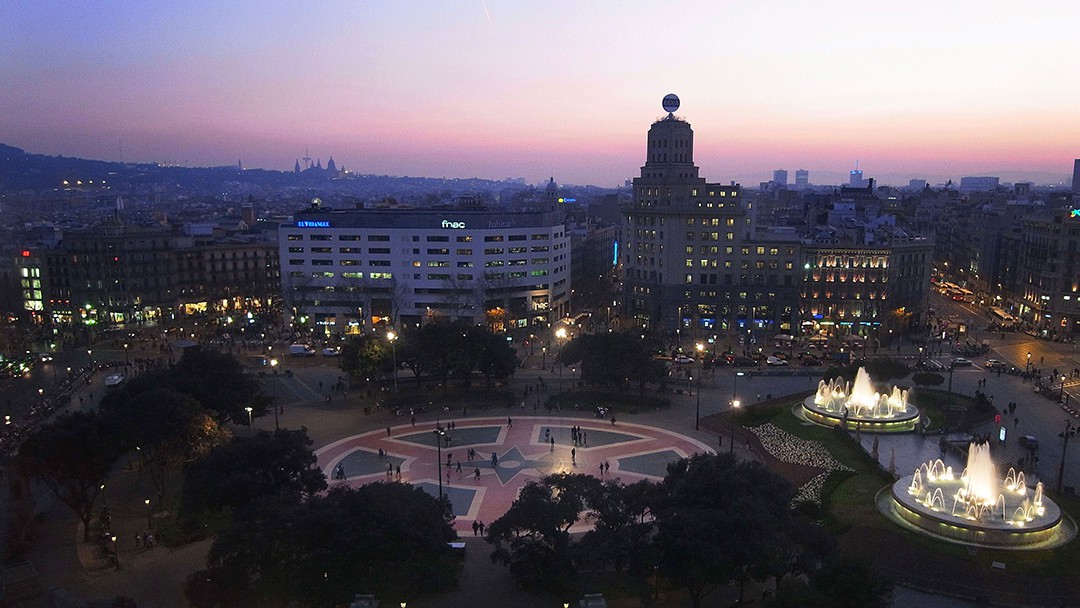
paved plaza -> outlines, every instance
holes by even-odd
[[[356,486],[374,482],[395,481],[410,483],[437,497],[441,473],[443,493],[451,500],[457,532],[470,534],[473,520],[489,523],[504,514],[525,484],[555,473],[585,473],[603,480],[616,480],[629,484],[645,479],[659,481],[664,477],[668,464],[692,454],[712,451],[704,443],[678,433],[648,425],[596,419],[525,416],[470,418],[455,422],[452,430],[445,421],[401,425],[355,435],[334,442],[316,451],[318,462],[332,485]],[[574,427],[579,430],[578,442],[573,441]],[[334,473],[340,466],[344,479]],[[436,433],[437,427],[443,427],[443,436]]]

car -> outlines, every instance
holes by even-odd
[[[774,366],[785,366],[789,364],[786,360],[773,356],[769,356],[766,360],[767,365]]]
[[[741,356],[737,356],[732,358],[731,365],[734,366],[755,366],[759,363],[752,358],[748,357]]]
[[[969,366],[974,365],[972,361],[966,358],[960,357],[955,357],[951,359],[951,365],[954,367],[958,367]]]
[[[1039,442],[1034,436],[1030,435],[1024,435],[1019,438],[1019,444],[1026,449],[1032,451],[1037,451],[1039,447]]]
[[[997,370],[999,369],[1004,370],[1008,367],[1006,363],[1002,361],[994,359],[988,359],[985,364],[986,369],[993,370]]]
[[[327,347],[322,350],[322,355],[326,357],[336,357],[340,356],[340,349],[333,347]]]
[[[679,364],[690,364],[695,362],[694,358],[684,355],[679,355],[674,358],[675,362]]]
[[[43,363],[47,363],[53,361],[53,356],[48,353],[39,353],[38,356],[39,361]]]
[[[804,357],[802,360],[802,365],[807,366],[821,366],[822,362],[818,359],[814,357]]]
[[[315,355],[315,351],[305,344],[291,344],[288,349],[289,356],[298,356],[302,357],[313,356]]]

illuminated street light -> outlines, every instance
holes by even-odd
[[[393,372],[394,391],[398,392],[398,381],[397,374],[398,370],[396,362],[396,341],[398,337],[396,333],[392,330],[387,332],[386,336],[392,347],[392,360]]]
[[[152,530],[151,506],[150,508],[151,501],[148,497],[144,502],[146,509],[147,518],[148,526],[147,525],[148,530]]]
[[[249,423],[249,428],[252,427],[252,414],[253,408],[250,406],[248,406],[244,408],[248,415]]]
[[[273,383],[272,394],[272,405],[275,415],[275,430],[279,430],[279,410],[276,402],[277,382],[276,377],[272,378]],[[269,362],[272,370],[272,373],[276,375],[276,368],[278,364],[278,360],[275,358],[271,358]]]

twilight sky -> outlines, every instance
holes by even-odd
[[[534,183],[551,174],[560,182],[614,186],[639,173],[649,123],[663,115],[659,100],[671,91],[683,99],[678,113],[695,127],[695,160],[709,181],[739,180],[750,186],[770,178],[773,168],[810,169],[813,183],[835,183],[858,159],[866,174],[890,183],[985,174],[1044,182],[1064,178],[1080,151],[1080,1],[906,0],[902,2],[755,0],[582,2],[578,0],[368,0],[303,2],[95,0],[91,2],[2,0],[0,15],[0,141],[32,152],[114,160],[122,159],[204,166],[243,162],[245,166],[289,170],[308,147],[311,156],[363,173],[442,177],[523,177]]]

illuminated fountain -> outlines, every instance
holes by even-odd
[[[903,432],[912,430],[919,418],[919,410],[908,402],[908,391],[895,386],[887,393],[877,393],[865,368],[859,368],[854,383],[850,384],[838,377],[828,382],[822,380],[819,384],[816,394],[803,400],[801,415],[812,422],[828,426],[838,426],[846,424],[847,428],[870,432]]]
[[[923,464],[911,475],[900,479],[891,486],[891,494],[879,493],[878,506],[887,516],[904,526],[945,540],[988,547],[1041,549],[1067,543],[1075,534],[1075,526],[1071,520],[1063,517],[1060,508],[1044,494],[1042,481],[1033,488],[1027,486],[1024,473],[1010,467],[1004,478],[1000,478],[990,455],[989,443],[972,443],[969,447],[965,469],[958,475],[940,459]]]

